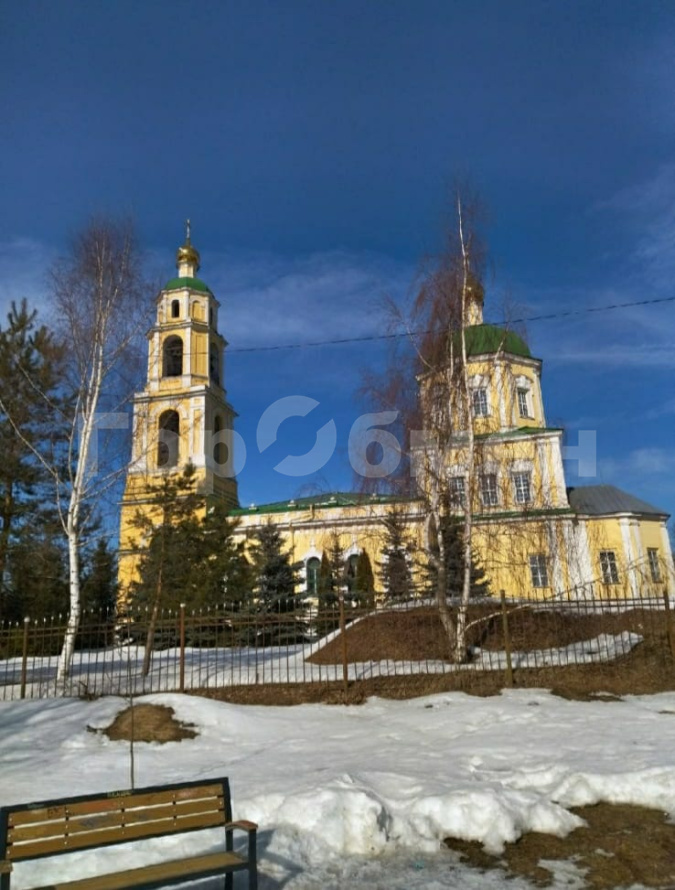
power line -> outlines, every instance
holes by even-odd
[[[298,343],[267,345],[244,347],[231,347],[227,354],[275,351],[294,349],[303,349],[327,346],[400,339],[412,335],[421,336],[432,332],[428,331],[413,331],[355,337],[343,338]],[[611,311],[635,307],[675,302],[675,296],[622,303],[607,304],[602,306],[566,310],[562,312],[550,313],[498,321],[490,323],[497,325],[503,325],[546,321],[594,313]]]

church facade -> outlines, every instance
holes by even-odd
[[[600,597],[660,596],[665,588],[675,590],[675,578],[665,512],[611,485],[595,485],[567,488],[564,471],[561,430],[547,425],[541,382],[541,362],[515,332],[483,323],[483,292],[479,285],[472,294],[465,345],[470,399],[466,413],[473,437],[460,427],[443,452],[441,472],[450,498],[450,509],[460,517],[469,509],[473,519],[472,546],[495,594],[503,590],[508,596],[545,598],[582,594]],[[422,550],[426,511],[425,498],[397,498],[340,492],[244,508],[239,507],[236,480],[228,473],[233,459],[232,431],[235,415],[225,391],[223,355],[226,344],[218,329],[218,301],[197,274],[200,259],[189,238],[177,253],[178,276],[170,280],[157,298],[156,322],[149,334],[147,383],[134,400],[133,449],[121,511],[119,572],[122,597],[136,574],[140,542],[134,538],[133,519],[139,509],[152,511],[150,492],[158,480],[192,462],[197,469],[197,484],[210,497],[225,501],[239,521],[239,534],[248,538],[269,521],[280,527],[293,559],[302,565],[302,582],[309,594],[315,593],[321,558],[337,538],[347,566],[366,550],[376,572],[386,540],[384,517],[394,508],[405,524],[411,552]],[[433,374],[420,380],[420,396],[429,428],[434,429]],[[421,488],[433,483],[421,473]]]

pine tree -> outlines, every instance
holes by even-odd
[[[68,562],[63,537],[56,523],[42,522],[33,527],[27,526],[17,538],[9,552],[7,565],[9,580],[6,617],[11,620],[20,620],[27,615],[33,618],[48,618],[64,614],[68,607]]]
[[[331,564],[328,554],[324,549],[322,555],[318,581],[317,592],[319,604],[326,604],[326,602],[332,595],[332,590],[333,586]]]
[[[98,539],[95,547],[85,562],[85,570],[82,583],[84,608],[102,616],[114,612],[117,600],[117,574],[115,552],[109,548],[108,541],[101,535]]]
[[[451,514],[447,513],[441,517],[441,525],[445,552],[447,597],[457,597],[461,596],[464,574],[464,545],[462,535],[462,520]],[[488,581],[481,566],[472,554],[471,563],[471,577],[470,597],[488,596],[490,592]],[[425,579],[425,586],[432,596],[437,589],[437,572],[432,562],[428,561],[423,567]]]
[[[240,610],[250,597],[253,581],[251,567],[245,555],[245,545],[234,538],[239,523],[228,516],[228,507],[221,501],[208,505],[198,525],[192,553],[184,555],[190,564],[190,572],[187,584],[188,602],[194,607],[224,606],[233,611]]]
[[[139,580],[132,589],[132,600],[137,604],[145,604],[150,613],[147,631],[143,670],[144,677],[149,672],[152,653],[154,647],[160,610],[177,606],[183,599],[189,583],[190,561],[186,558],[197,535],[197,512],[204,507],[204,497],[196,492],[194,485],[195,467],[189,463],[180,475],[168,474],[154,486],[150,494],[152,509],[137,512],[133,525],[139,533],[138,546],[142,547],[139,570]]]
[[[362,550],[358,556],[355,573],[351,587],[351,594],[358,604],[367,608],[373,608],[375,599],[375,581],[371,561],[367,551]]]
[[[416,592],[410,560],[409,550],[405,540],[405,525],[401,512],[393,508],[384,519],[386,541],[382,551],[383,558],[378,565],[382,580],[384,594],[386,602],[403,602],[414,597]]]
[[[111,644],[114,638],[118,584],[117,583],[116,554],[109,548],[107,539],[97,530],[95,547],[83,552],[82,603],[83,607],[81,623],[76,646],[81,649],[90,649],[104,647]]]
[[[12,597],[11,609],[27,614],[39,605],[34,598],[16,602],[18,597],[31,590],[21,577],[11,576],[10,561],[16,574],[19,562],[33,576],[32,568],[23,561],[23,556],[40,535],[38,528],[44,526],[46,539],[54,540],[52,480],[33,449],[43,452],[50,461],[63,441],[62,404],[57,391],[64,378],[63,360],[64,349],[46,327],[38,324],[36,311],[30,309],[24,299],[19,306],[12,303],[5,328],[0,328],[0,494],[0,622],[5,616],[5,599]],[[12,560],[11,552],[16,545],[23,551]]]
[[[258,614],[268,617],[263,633],[255,640],[260,644],[298,642],[303,636],[306,625],[302,611],[305,597],[297,592],[301,563],[291,563],[290,553],[285,550],[281,533],[275,525],[269,523],[259,528],[250,549],[254,582],[254,611]]]
[[[323,597],[324,601],[324,606],[330,608],[338,605],[340,593],[343,591],[347,583],[347,578],[342,550],[339,539],[336,533],[332,533],[326,555],[329,569],[329,580],[328,589],[324,591]]]

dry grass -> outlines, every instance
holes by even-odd
[[[194,738],[199,734],[190,725],[182,723],[176,720],[174,710],[168,706],[149,704],[137,704],[119,713],[111,725],[101,730],[106,735],[112,740],[132,741],[132,733],[134,742],[151,742],[164,743]]]
[[[510,874],[524,876],[543,888],[552,885],[552,874],[545,861],[573,861],[577,868],[585,870],[585,886],[594,890],[605,890],[638,884],[652,888],[671,888],[675,886],[675,825],[667,823],[664,813],[636,806],[601,803],[591,807],[576,808],[572,810],[587,822],[587,826],[577,829],[564,838],[533,832],[522,837],[516,844],[507,845],[503,856],[494,857],[484,852],[480,844],[453,839],[446,839],[446,846],[460,853],[466,863],[486,871],[500,866]]]

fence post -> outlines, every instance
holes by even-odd
[[[675,629],[673,619],[671,614],[668,590],[666,586],[663,594],[665,609],[667,639],[668,641],[671,655],[675,660]]]
[[[24,619],[24,625],[22,649],[22,662],[21,675],[20,698],[24,700],[26,696],[27,674],[28,644],[29,632],[29,625],[30,619],[26,616]]]
[[[513,674],[511,650],[511,646],[506,605],[506,600],[505,591],[501,589],[500,593],[503,629],[505,651],[506,655],[506,666],[505,679],[507,688],[513,687]]]
[[[341,590],[338,596],[339,608],[339,622],[342,645],[343,677],[343,689],[346,696],[348,691],[348,659],[346,633],[345,611],[344,602],[344,592]]]
[[[179,627],[180,639],[179,673],[179,691],[184,694],[185,688],[185,603],[181,603],[180,606],[179,619],[180,623]]]

